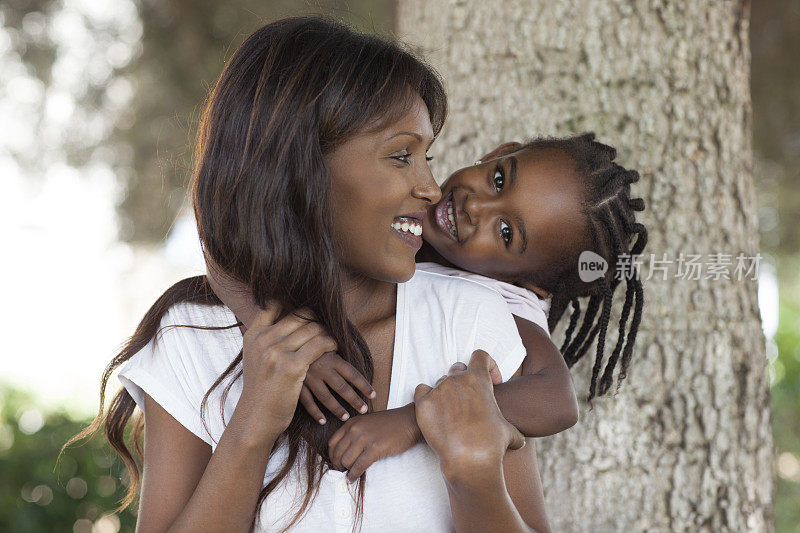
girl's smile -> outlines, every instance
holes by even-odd
[[[438,228],[446,235],[458,242],[458,238],[457,225],[455,217],[455,204],[452,189],[448,194],[444,195],[441,201],[433,207],[434,215],[434,219]]]

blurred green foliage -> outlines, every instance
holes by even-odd
[[[114,516],[108,516],[124,495],[126,489],[120,480],[127,480],[123,465],[100,434],[66,450],[56,464],[58,453],[63,444],[87,425],[89,421],[72,419],[68,414],[60,411],[48,412],[42,411],[31,395],[5,385],[0,385],[0,531],[15,532],[45,532],[58,531],[91,532],[94,524],[96,532],[133,532],[135,528],[135,515],[129,510]]]
[[[781,301],[779,327],[775,337],[779,355],[771,365],[771,371],[774,375],[774,383],[772,387],[773,422],[772,427],[778,465],[777,488],[777,496],[775,504],[776,528],[777,533],[800,532],[800,438],[800,417],[797,413],[800,409],[800,300],[782,297]],[[794,291],[785,291],[791,295]]]

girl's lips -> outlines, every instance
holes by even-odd
[[[452,189],[449,194],[441,199],[434,212],[434,219],[437,227],[447,236],[458,243],[457,237],[450,231],[452,227],[448,218],[447,207],[448,201],[454,206]],[[457,235],[457,227],[456,230]]]

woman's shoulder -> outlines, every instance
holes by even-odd
[[[195,374],[213,376],[224,370],[238,354],[242,347],[242,335],[238,327],[236,318],[228,308],[222,305],[210,305],[191,302],[179,302],[172,305],[165,311],[153,336],[128,362],[128,367],[151,367],[155,369],[172,368],[192,369]]]
[[[236,324],[237,320],[235,316],[227,306],[221,304],[215,305],[203,304],[187,301],[178,302],[169,307],[162,320],[162,324],[167,325],[172,325],[183,324],[202,327],[221,327],[230,326]]]
[[[158,334],[170,339],[173,343],[178,342],[184,347],[202,349],[203,353],[223,348],[226,353],[231,344],[237,344],[241,347],[242,336],[235,316],[227,306],[202,304],[191,302],[178,302],[169,307],[161,321]],[[160,338],[155,341],[159,342]]]
[[[423,268],[417,268],[411,281],[416,287],[424,292],[441,296],[448,296],[462,300],[468,300],[476,302],[495,301],[503,301],[498,292],[483,284],[467,277],[457,276],[440,269],[427,267],[428,264],[423,264]]]

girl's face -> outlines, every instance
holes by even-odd
[[[420,235],[425,211],[441,199],[441,191],[434,180],[425,155],[434,138],[426,104],[417,95],[414,105],[400,120],[378,131],[357,135],[341,145],[326,158],[331,175],[331,200],[334,234],[342,254],[340,259],[344,267],[350,271],[374,279],[391,282],[405,282],[413,276],[415,268],[415,256],[422,243]]]
[[[429,207],[424,224],[424,239],[444,258],[463,269],[508,282],[516,281],[525,273],[545,272],[547,268],[554,268],[563,257],[584,241],[579,237],[585,233],[581,204],[584,192],[576,174],[574,164],[566,154],[556,149],[520,149],[519,143],[507,143],[486,156],[480,164],[458,170],[442,185],[442,197],[438,204]]]

